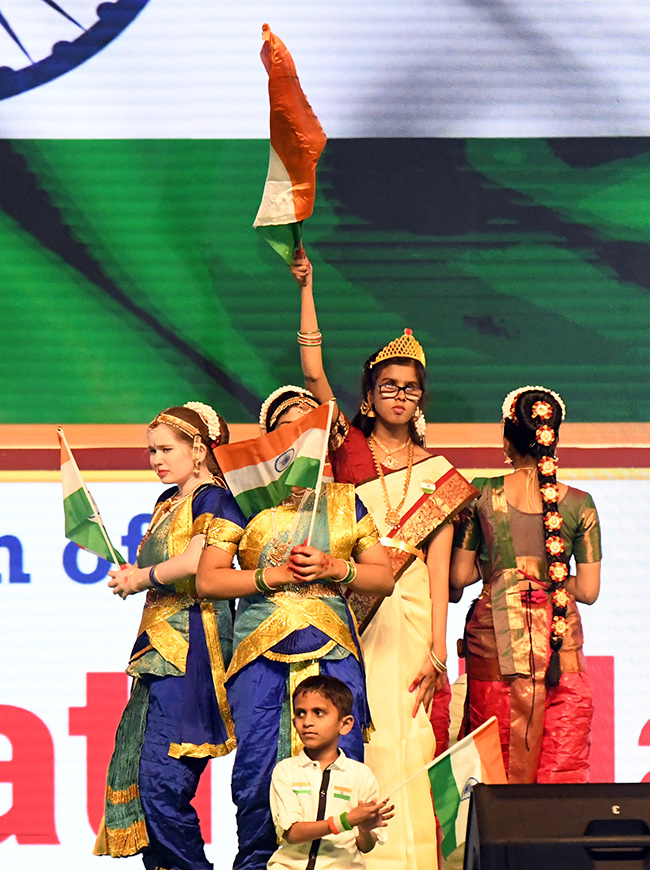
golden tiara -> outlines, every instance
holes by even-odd
[[[405,328],[404,334],[395,339],[378,352],[374,360],[369,365],[370,369],[379,363],[387,360],[400,357],[412,359],[421,363],[424,368],[426,365],[426,358],[422,346],[415,338],[411,329]]]

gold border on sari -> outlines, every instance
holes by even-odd
[[[126,829],[110,829],[105,826],[103,819],[93,851],[93,855],[109,855],[113,857],[128,857],[136,854],[149,845],[149,840],[144,819],[135,821]]]
[[[210,601],[202,601],[200,607],[205,636],[211,667],[214,688],[221,717],[229,737],[224,744],[224,752],[218,754],[226,754],[236,747],[236,743],[233,722],[229,705],[227,699],[225,685],[225,667],[214,607]],[[214,758],[214,753],[210,753]]]
[[[234,654],[226,675],[226,680],[248,664],[264,654],[272,647],[295,631],[311,626],[320,630],[338,645],[344,647],[358,659],[358,652],[349,628],[330,607],[317,598],[300,600],[284,598],[274,602],[276,610],[259,625],[257,629],[241,641]],[[303,653],[303,659],[310,656]]]
[[[357,544],[357,524],[350,521],[356,516],[355,493],[354,487],[349,484],[328,483],[326,487],[328,521],[330,545],[330,555],[335,558],[341,558],[347,560]]]
[[[287,654],[276,653],[268,650],[263,654],[266,659],[292,664],[297,663],[305,660],[305,653]],[[319,659],[326,655],[335,648],[336,644],[335,640],[330,640],[319,649],[309,653],[310,658]]]
[[[167,620],[174,615],[187,607],[187,603],[176,601],[171,605],[147,606],[144,610],[138,636],[145,632],[155,650],[167,661],[184,673],[189,647],[189,642],[180,632],[171,626]]]
[[[206,743],[199,745],[191,743],[171,743],[168,752],[168,756],[178,759],[182,757],[201,758],[209,757],[213,758],[218,757],[222,757],[230,753],[234,749],[236,744],[233,737],[232,744],[229,738],[224,744],[216,744]]]

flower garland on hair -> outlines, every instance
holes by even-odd
[[[563,584],[569,576],[568,558],[564,541],[560,534],[564,521],[557,508],[559,497],[557,478],[558,463],[555,454],[558,431],[546,422],[552,419],[554,411],[552,402],[543,398],[534,402],[531,409],[531,423],[535,430],[534,440],[531,445],[538,459],[537,465],[539,486],[543,505],[543,523],[545,546],[548,563],[548,576],[551,582],[550,596],[552,611],[549,641],[551,654],[546,673],[545,683],[550,688],[558,685],[561,673],[560,652],[567,629],[566,615],[569,598]],[[541,392],[555,400],[560,408],[561,420],[565,419],[566,409],[563,401],[557,393],[542,386],[527,386],[513,391],[506,396],[503,405],[503,416],[520,425],[516,415],[516,406],[521,394],[531,392]]]
[[[426,450],[426,421],[425,416],[418,405],[418,408],[414,416],[413,421],[416,433],[420,440],[420,445]],[[419,410],[419,415],[417,412]]]
[[[206,404],[198,402],[186,402],[183,407],[190,409],[197,413],[202,420],[206,424],[210,438],[210,445],[213,450],[218,445],[221,432],[221,427],[218,414],[212,407]]]
[[[545,392],[554,398],[560,407],[561,411],[561,420],[564,421],[566,414],[566,408],[562,399],[559,394],[543,386],[531,386],[527,386],[518,388],[512,391],[505,397],[502,407],[502,418],[509,419],[516,423],[515,407],[517,400],[522,393],[529,392]],[[549,419],[552,415],[552,407],[546,402],[538,402],[534,404],[532,411],[534,416],[538,416],[543,420]],[[536,408],[539,412],[538,404],[546,406],[543,418],[540,413],[535,414]]]
[[[259,417],[259,424],[263,433],[267,433],[267,420],[268,410],[272,403],[280,396],[287,392],[295,392],[314,407],[318,407],[318,403],[313,394],[306,388],[294,385],[286,385],[276,389],[266,398],[261,407]]]

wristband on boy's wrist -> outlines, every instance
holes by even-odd
[[[343,812],[340,816],[340,823],[346,831],[352,831],[354,826],[349,823],[347,816],[347,812]]]
[[[337,834],[353,830],[353,826],[347,821],[347,813],[343,812],[337,817],[331,816],[327,819],[327,823],[330,830],[333,834]]]

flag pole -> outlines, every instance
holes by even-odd
[[[63,443],[74,466],[79,475],[83,489],[87,497],[95,512],[97,518],[97,522],[108,548],[113,557],[113,563],[119,568],[123,567],[118,559],[114,549],[105,529],[97,504],[87,488],[70,447],[64,434],[62,427],[58,426],[57,431],[60,439]]]
[[[335,399],[330,399],[328,403],[329,407],[326,431],[326,435],[321,453],[318,479],[315,491],[315,496],[311,519],[306,544],[310,546],[315,523],[317,507],[322,487],[322,480],[325,461],[327,454],[329,442],[330,429],[331,429]]]
[[[485,722],[468,734],[462,739],[431,761],[427,763],[414,774],[401,783],[388,794],[385,799],[390,798],[396,792],[400,790],[416,778],[447,757],[461,745],[466,742],[470,743],[473,738],[479,733],[487,728],[493,721],[497,721],[497,716],[492,716]]]

